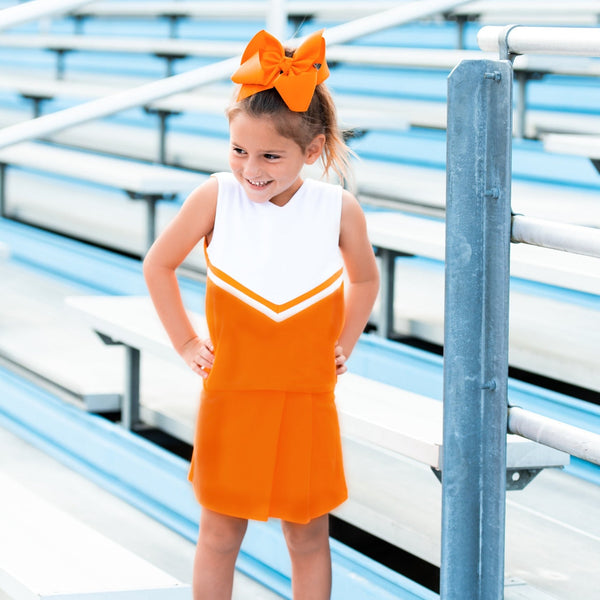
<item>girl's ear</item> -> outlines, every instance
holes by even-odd
[[[305,164],[312,164],[321,156],[325,143],[325,134],[319,134],[312,140],[306,149],[305,156]]]

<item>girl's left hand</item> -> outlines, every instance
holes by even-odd
[[[186,342],[180,353],[186,363],[193,371],[204,379],[208,377],[214,361],[214,346],[209,338],[202,340],[196,337]]]
[[[336,375],[340,375],[348,371],[345,363],[347,359],[343,352],[342,346],[338,345],[335,348],[335,353]]]

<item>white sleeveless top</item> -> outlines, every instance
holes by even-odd
[[[278,322],[313,304],[342,285],[343,262],[339,248],[342,190],[340,186],[307,178],[289,201],[282,208],[270,202],[256,203],[248,198],[242,187],[231,173],[216,173],[219,187],[215,222],[211,242],[206,251],[209,265],[208,279]],[[321,286],[336,274],[340,275],[323,290]],[[273,310],[273,305],[280,306],[292,304],[287,310]],[[225,273],[227,277],[220,276],[217,272]]]

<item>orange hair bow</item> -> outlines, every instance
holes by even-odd
[[[230,79],[242,86],[237,98],[238,101],[264,90],[272,88],[276,89],[290,110],[297,112],[307,111],[317,85],[330,75],[325,59],[325,41],[322,35],[322,30],[310,35],[294,52],[293,57],[286,57],[284,47],[274,36],[263,30],[253,36],[242,56],[241,65]]]

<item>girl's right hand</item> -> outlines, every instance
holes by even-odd
[[[187,365],[196,373],[204,379],[208,377],[214,361],[214,348],[210,339],[208,338],[202,340],[198,338],[194,338],[186,343],[181,350],[180,354]]]

